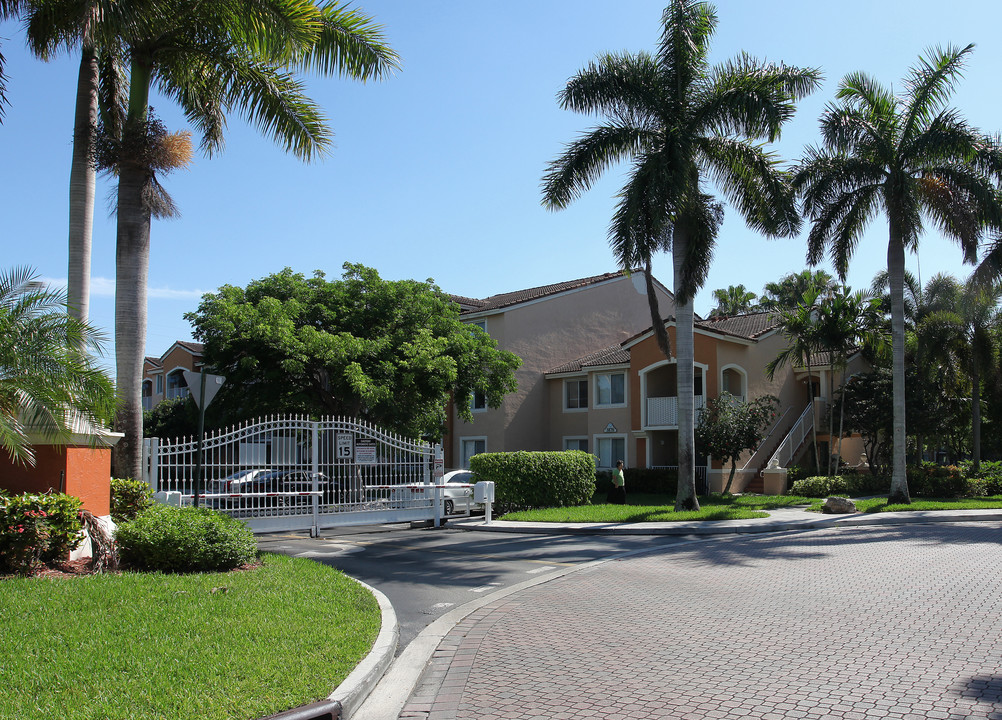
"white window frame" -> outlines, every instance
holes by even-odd
[[[156,395],[164,395],[164,376],[162,372],[155,375],[156,380],[155,385],[155,391]]]
[[[629,447],[628,446],[628,434],[620,434],[604,433],[593,435],[593,448],[591,452],[596,458],[596,467],[599,469],[614,469],[616,460],[623,460],[625,466],[630,468],[630,462],[628,456]],[[608,466],[601,465],[600,446],[600,441],[604,439],[622,439],[624,449],[622,458],[611,458],[612,465]]]
[[[470,408],[472,413],[485,413],[488,409],[487,397],[485,393],[475,392],[471,394],[470,401]],[[478,408],[476,402],[478,394],[483,398],[483,406]]]
[[[579,450],[581,448],[569,448],[568,446],[569,442],[576,442],[583,441],[590,446],[590,444],[588,436],[581,435],[583,436],[563,436],[562,441],[562,449],[565,451],[575,449]],[[587,448],[584,452],[588,452]]]
[[[595,408],[625,408],[627,405],[627,400],[629,396],[628,379],[628,372],[624,370],[595,373],[592,385],[594,402],[591,404]],[[617,375],[623,375],[623,401],[618,403],[614,402],[610,403],[601,403],[598,387],[600,377],[610,377],[610,393],[611,391],[611,377]]]
[[[562,402],[564,412],[587,412],[589,408],[590,398],[586,398],[586,403],[584,407],[573,408],[568,406],[568,384],[572,382],[575,383],[585,383],[586,393],[590,394],[591,384],[587,376],[585,375],[578,377],[564,379],[562,385],[562,391],[563,395]]]
[[[473,456],[466,457],[465,446],[467,442],[473,442],[475,443],[481,441],[484,443],[484,450],[481,452],[487,452],[487,436],[460,436],[460,457],[462,469],[469,469],[469,457]],[[475,452],[472,454],[481,454],[476,452]]]

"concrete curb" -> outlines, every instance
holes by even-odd
[[[342,709],[341,720],[349,720],[380,682],[393,660],[399,638],[399,626],[394,608],[388,598],[381,592],[368,584],[352,578],[356,582],[364,587],[374,595],[380,607],[382,620],[380,631],[370,651],[360,663],[328,697],[328,700],[339,702]]]

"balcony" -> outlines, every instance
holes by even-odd
[[[678,427],[678,396],[670,397],[651,397],[647,398],[645,427]],[[693,397],[695,410],[701,410],[705,405],[705,396],[697,395]]]

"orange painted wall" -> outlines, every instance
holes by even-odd
[[[8,457],[0,457],[0,488],[13,493],[60,491],[82,498],[84,508],[98,516],[109,515],[110,508],[111,448],[69,447],[36,445],[36,466],[28,467],[13,463]]]

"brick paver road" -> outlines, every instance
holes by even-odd
[[[531,588],[476,611],[453,629],[439,648],[422,682],[400,718],[557,720],[589,717],[607,720],[656,718],[792,720],[796,718],[895,719],[1002,718],[1002,526],[999,522],[844,529],[715,539],[677,549],[614,561]]]

